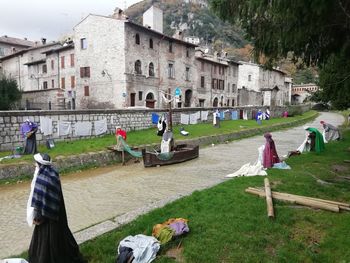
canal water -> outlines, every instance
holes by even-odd
[[[228,143],[201,148],[199,158],[181,164],[151,168],[144,168],[142,163],[130,163],[125,166],[117,165],[69,174],[61,177],[70,229],[75,232],[108,219],[112,218],[175,195],[186,195],[195,190],[206,188],[226,180],[224,176],[237,170],[244,164],[248,162],[255,162],[258,156],[257,148],[265,142],[265,138],[261,135]],[[26,205],[30,187],[30,181],[17,184],[0,186],[0,259],[22,252],[28,248],[33,228],[28,227],[26,220]],[[295,150],[303,141],[305,137],[305,131],[300,126],[292,129],[272,133],[278,152],[281,157],[291,150]],[[339,126],[343,121],[343,117],[333,113],[323,113],[316,120],[308,125],[320,128],[319,120],[323,120]]]

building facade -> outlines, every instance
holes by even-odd
[[[240,61],[239,70],[238,87],[239,91],[238,100],[239,105],[253,105],[276,106],[280,106],[290,101],[290,86],[288,80],[286,80],[286,73],[278,69],[267,70],[260,65],[253,63]]]

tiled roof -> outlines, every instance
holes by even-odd
[[[5,35],[0,37],[0,42],[5,43],[12,45],[16,45],[26,47],[31,47],[35,45],[35,43],[34,42],[23,39],[11,37]]]

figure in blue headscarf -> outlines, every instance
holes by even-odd
[[[256,120],[259,125],[261,125],[262,124],[263,114],[261,110],[259,109],[256,115]]]
[[[24,138],[24,149],[23,154],[33,154],[37,153],[36,133],[38,131],[38,127],[37,124],[27,119],[21,126],[21,130],[22,138]]]

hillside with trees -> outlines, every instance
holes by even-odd
[[[243,48],[248,42],[244,39],[243,32],[239,26],[233,26],[227,22],[225,22],[213,13],[207,6],[192,2],[187,3],[182,0],[145,0],[129,7],[125,12],[131,20],[142,24],[142,15],[147,9],[153,5],[157,6],[163,10],[164,28],[164,33],[167,35],[172,36],[176,30],[182,30],[185,36],[195,36],[200,38],[201,45],[206,46],[214,47],[220,51],[226,48]]]

